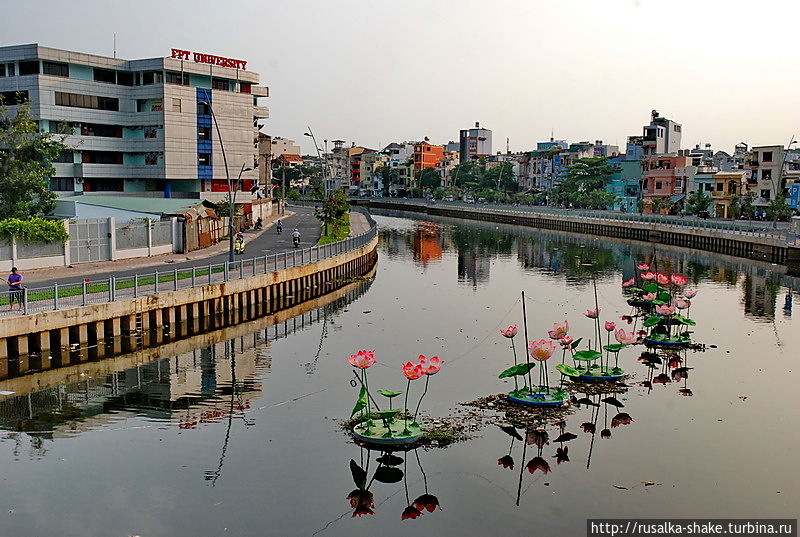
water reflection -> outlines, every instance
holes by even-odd
[[[405,506],[400,515],[401,520],[414,520],[425,514],[430,514],[441,508],[438,497],[430,493],[427,474],[423,467],[420,456],[420,447],[404,450],[380,450],[361,445],[359,463],[352,459],[348,463],[355,488],[347,495],[352,511],[351,517],[360,517],[364,515],[374,515],[376,510],[375,495],[371,489],[377,483],[396,485],[401,482],[405,496]],[[384,494],[387,500],[396,493],[390,490]],[[409,459],[414,460],[409,470]]]
[[[584,235],[481,222],[466,222],[445,218],[428,217],[411,223],[405,219],[396,227],[382,223],[380,230],[382,252],[392,258],[410,258],[424,268],[450,254],[457,258],[457,280],[476,287],[488,285],[494,259],[515,256],[522,269],[538,272],[558,280],[565,278],[568,286],[585,287],[592,278],[627,280],[637,274],[634,260],[645,260],[662,272],[685,274],[691,285],[697,286],[702,280],[740,288],[742,309],[746,316],[768,320],[775,318],[779,292],[782,286],[790,288],[782,304],[784,315],[791,316],[794,289],[800,287],[798,279],[784,275],[785,267],[663,245],[656,246],[609,238],[599,238]],[[391,211],[377,211],[381,214],[400,216],[404,214]]]

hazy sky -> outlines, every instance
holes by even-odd
[[[797,25],[800,20],[800,2],[719,0],[462,0],[210,1],[6,0],[3,10],[4,25],[0,45],[30,43],[110,56],[115,31],[118,57],[133,59],[168,55],[171,47],[245,59],[270,88],[270,117],[265,132],[302,141],[306,153],[314,147],[302,133],[309,124],[319,140],[339,138],[371,147],[428,136],[435,144],[457,139],[459,130],[478,122],[493,130],[494,149],[504,149],[507,136],[513,151],[527,149],[551,136],[572,141],[601,139],[624,147],[626,136],[640,134],[652,108],[683,124],[683,147],[709,142],[717,149],[732,150],[734,143],[787,144],[793,134],[799,134],[800,60]]]

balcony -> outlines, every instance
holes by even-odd
[[[264,106],[254,106],[254,116],[255,118],[264,119],[269,118],[269,108]]]
[[[252,86],[251,88],[251,92],[253,96],[258,97],[269,97],[269,89],[268,87],[260,86]]]

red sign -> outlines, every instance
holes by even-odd
[[[203,63],[225,67],[229,67],[244,70],[246,69],[247,61],[194,52],[173,48],[171,50],[171,57],[177,59],[188,60],[192,59],[197,63]]]

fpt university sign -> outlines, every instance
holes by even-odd
[[[171,51],[171,58],[186,60],[192,60],[196,63],[203,63],[244,70],[246,69],[247,61],[207,54],[195,52],[187,50],[172,48]]]

